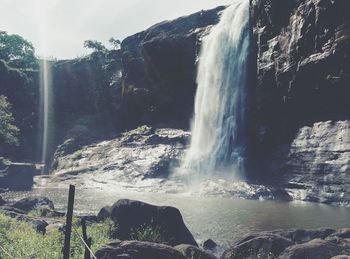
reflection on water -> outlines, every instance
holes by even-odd
[[[336,228],[350,226],[350,208],[332,206],[321,204],[298,202],[292,202],[260,201],[218,197],[204,197],[180,194],[146,193],[108,191],[78,188],[76,192],[75,209],[75,213],[97,213],[102,206],[109,205],[122,198],[135,199],[158,205],[170,205],[179,208],[187,225],[199,243],[210,237],[222,245],[226,246],[246,234],[256,231],[263,231],[280,229],[299,228],[305,228],[309,229],[323,227],[329,227]],[[7,198],[16,199],[29,195],[44,195],[53,200],[58,210],[64,210],[66,205],[68,190],[62,189],[42,189],[34,189],[32,193],[13,193],[7,194]]]

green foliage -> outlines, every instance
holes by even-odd
[[[38,62],[35,56],[35,50],[32,44],[20,36],[15,34],[11,35],[4,31],[0,31],[0,59],[4,60],[10,66],[15,68],[28,69],[34,69],[38,67]]]
[[[113,222],[109,220],[103,221],[105,222],[89,225],[87,227],[87,235],[92,238],[91,250],[94,252],[102,246],[110,242],[111,241],[110,236],[111,232],[114,227]],[[81,236],[82,238],[82,230],[77,218],[72,221],[74,222],[73,227],[71,241],[71,259],[79,259],[83,258],[85,248],[82,243]],[[63,247],[63,242],[62,245]]]
[[[90,49],[94,50],[92,51],[102,52],[107,51],[107,49],[101,42],[94,40],[87,40],[85,41],[84,42],[84,47]]]
[[[143,241],[145,241],[157,243],[165,243],[165,241],[162,237],[161,228],[158,226],[152,226],[152,224],[145,224],[140,227],[131,231],[130,238],[134,240]]]
[[[18,137],[19,133],[19,129],[14,125],[14,119],[11,110],[11,105],[8,101],[6,97],[2,95],[0,95],[0,143],[4,143],[12,145],[19,145]]]
[[[121,46],[121,44],[120,40],[113,38],[112,36],[109,40],[109,42],[115,50],[119,50]]]
[[[85,41],[84,42],[84,47],[90,49],[91,49],[95,52],[102,52],[106,53],[110,51],[108,48],[103,45],[103,43],[95,40],[87,40]],[[113,50],[119,50],[121,46],[121,41],[112,37],[109,40],[109,42]]]
[[[14,220],[0,213],[0,243],[2,250],[0,247],[0,258],[6,259],[19,258],[51,259],[62,258],[62,252],[64,236],[63,233],[56,230],[51,231],[44,235],[37,232],[27,223]],[[92,244],[91,248],[93,252],[103,245],[111,241],[109,237],[111,227],[111,223],[108,221],[104,221],[106,222],[90,225],[87,228],[88,236],[92,238]],[[83,258],[84,252],[84,247],[79,236],[82,235],[80,227],[77,220],[75,220],[71,240],[71,259],[78,259]],[[7,255],[4,250],[12,256]]]
[[[0,157],[0,170],[4,169],[11,164],[11,161],[3,157]]]
[[[28,212],[28,215],[32,217],[54,217],[56,212],[48,207],[36,207],[36,208]]]

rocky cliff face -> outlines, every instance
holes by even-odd
[[[248,92],[247,125],[248,146],[254,167],[249,172],[249,178],[284,187],[294,199],[325,202],[348,203],[350,193],[350,105],[348,100],[350,95],[350,22],[349,0],[251,0],[251,24],[253,31],[252,67]],[[158,24],[144,31],[127,38],[122,42],[121,52],[123,63],[121,98],[121,122],[127,127],[133,128],[144,123],[153,124],[165,123],[174,126],[187,127],[193,111],[194,96],[196,89],[196,65],[201,39],[218,20],[223,7],[197,13],[171,21]],[[146,134],[135,131],[133,138],[139,139],[136,149],[129,149],[129,144],[122,139],[106,142],[118,147],[110,157],[110,166],[101,167],[100,158],[92,168],[113,173],[117,170],[124,171],[124,164],[118,169],[114,163],[118,160],[123,161],[124,152],[132,154],[133,160],[127,159],[125,163],[137,165],[129,171],[135,171],[143,155],[153,150],[145,139],[159,133]],[[151,177],[159,175],[153,173],[155,168],[161,172],[167,172],[168,153],[174,161],[185,148],[184,143],[175,153],[169,149],[160,150],[157,145],[157,159],[142,168],[140,175],[151,173]],[[89,168],[65,171],[66,161],[76,162],[76,157],[65,154],[60,154],[58,149],[55,172],[58,176],[77,175]],[[98,153],[100,145],[105,146],[103,142],[92,148]]]
[[[255,41],[257,77],[256,83],[250,90],[250,103],[248,118],[250,140],[256,157],[266,165],[265,169],[274,175],[273,179],[277,179],[292,188],[293,192],[303,193],[303,199],[329,202],[333,199],[347,201],[349,196],[349,185],[350,169],[349,162],[350,152],[349,133],[350,104],[348,99],[350,95],[350,16],[349,12],[350,2],[345,0],[252,0],[251,7],[252,23]]]
[[[124,67],[123,84],[123,112],[125,115],[124,120],[127,126],[131,127],[146,123],[168,123],[187,127],[192,114],[196,84],[195,80],[196,74],[196,61],[200,46],[201,37],[205,34],[210,26],[218,22],[220,13],[225,7],[219,7],[212,10],[200,12],[171,21],[166,21],[155,25],[148,29],[127,38],[122,43],[122,54]]]
[[[348,97],[350,93],[350,16],[348,12],[350,5],[348,1],[340,0],[336,1],[326,0],[252,0],[252,24],[254,31],[257,62],[257,82],[253,93],[254,103],[254,112],[251,117],[255,120],[255,132],[261,142],[278,141],[281,137],[281,130],[287,134],[293,132],[298,126],[319,121],[346,119],[350,117]]]

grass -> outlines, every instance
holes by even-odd
[[[19,258],[42,259],[58,259],[62,258],[62,252],[64,236],[63,233],[57,230],[53,230],[44,235],[37,232],[28,224],[24,222],[19,222],[0,213],[0,247],[0,258],[6,259]],[[105,221],[105,222],[88,225],[87,230],[88,236],[92,238],[92,251],[94,252],[103,245],[111,241],[110,236],[112,225],[111,221]],[[71,258],[74,259],[83,258],[84,252],[84,247],[77,233],[73,229],[71,240]],[[81,237],[81,228],[78,223],[77,218],[74,221],[73,227],[79,234]],[[4,252],[3,249],[12,256],[11,257]]]
[[[40,207],[36,208],[28,212],[28,215],[32,217],[53,217],[54,215],[54,211],[51,209],[47,207]]]
[[[149,224],[145,224],[140,227],[131,231],[130,237],[132,240],[145,241],[157,243],[166,243],[162,236],[161,230],[159,226],[153,226]]]

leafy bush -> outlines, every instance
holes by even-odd
[[[27,223],[17,221],[2,214],[0,214],[0,258],[6,259],[19,258],[52,259],[62,258],[62,250],[64,241],[64,237],[63,233],[57,230],[53,230],[44,235],[37,232]],[[91,247],[92,251],[96,251],[100,247],[110,241],[109,235],[111,230],[111,225],[110,221],[104,221],[106,222],[90,225],[87,228],[88,236],[92,238],[92,243]],[[74,222],[71,240],[71,258],[74,259],[82,258],[84,254],[84,247],[79,236],[82,235],[80,227],[77,220],[74,220]],[[4,252],[5,251],[13,257],[11,257]]]

